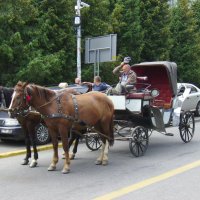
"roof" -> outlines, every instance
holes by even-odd
[[[166,69],[166,74],[168,77],[170,85],[171,83],[172,92],[173,90],[173,95],[176,95],[177,93],[177,64],[175,62],[163,61],[156,61],[152,62],[144,62],[136,64],[135,64],[131,66],[133,69],[134,70],[137,68],[142,68],[144,72],[145,71],[148,70],[148,73],[151,68],[155,66],[155,68],[159,67],[163,68],[162,67]]]

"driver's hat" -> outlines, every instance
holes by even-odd
[[[131,57],[124,57],[124,58],[123,62],[127,64],[131,61]]]

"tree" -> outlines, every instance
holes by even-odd
[[[143,48],[141,54],[141,61],[149,61],[164,60],[168,60],[169,58],[169,52],[171,43],[170,42],[170,36],[169,21],[170,23],[169,9],[168,0],[148,0],[146,1],[141,1],[141,22],[142,28],[144,32],[144,38],[143,36],[144,43]]]
[[[0,56],[2,59],[0,62],[0,69],[4,69],[4,71],[1,75],[1,81],[3,84],[12,85],[16,83],[20,79],[24,80],[26,72],[30,75],[26,79],[35,76],[38,84],[46,84],[53,83],[49,81],[54,80],[54,83],[63,80],[70,80],[74,79],[75,63],[74,64],[75,56],[75,36],[73,27],[74,5],[71,0],[62,0],[58,1],[46,0],[42,1],[38,0],[9,0],[5,2],[1,2],[0,27],[0,36],[1,40],[0,51]],[[33,63],[38,63],[38,62],[45,66],[46,72],[49,70],[49,72],[39,76],[36,72],[38,70],[33,70],[31,77],[30,74],[30,69],[32,69]],[[46,75],[49,74],[52,76],[56,75],[52,72],[57,70],[58,65],[56,63],[60,64],[59,68],[60,73],[59,76],[51,77],[47,78]],[[57,61],[55,62],[55,57]]]
[[[200,64],[199,54],[200,56],[200,42],[199,31],[197,28],[197,22],[192,9],[191,10],[190,2],[187,0],[179,0],[177,4],[177,6],[172,8],[171,25],[171,30],[173,38],[173,46],[171,50],[170,56],[171,60],[175,61],[178,65],[178,76],[180,81],[199,83],[200,72],[199,68]]]
[[[117,59],[123,59],[121,58],[128,55],[133,58],[134,62],[136,62],[140,61],[141,51],[143,47],[144,43],[143,42],[143,32],[141,24],[141,19],[140,15],[141,11],[140,4],[140,0],[133,1],[131,0],[122,1],[124,0],[118,0],[115,6],[111,16],[112,21],[111,19],[113,29],[116,34],[117,32],[118,38],[118,52],[119,58]]]

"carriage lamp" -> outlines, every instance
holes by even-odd
[[[151,96],[153,97],[157,97],[159,95],[159,91],[157,89],[153,89],[152,91],[151,89]]]

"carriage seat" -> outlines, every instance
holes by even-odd
[[[142,99],[147,100],[152,99],[152,98],[149,92],[143,90],[145,89],[141,87],[145,86],[143,85],[145,81],[146,82],[148,79],[148,77],[146,76],[138,76],[137,79],[137,83],[133,86],[132,84],[131,86],[127,85],[126,88],[131,88],[133,92],[128,93],[126,96],[127,99]]]

